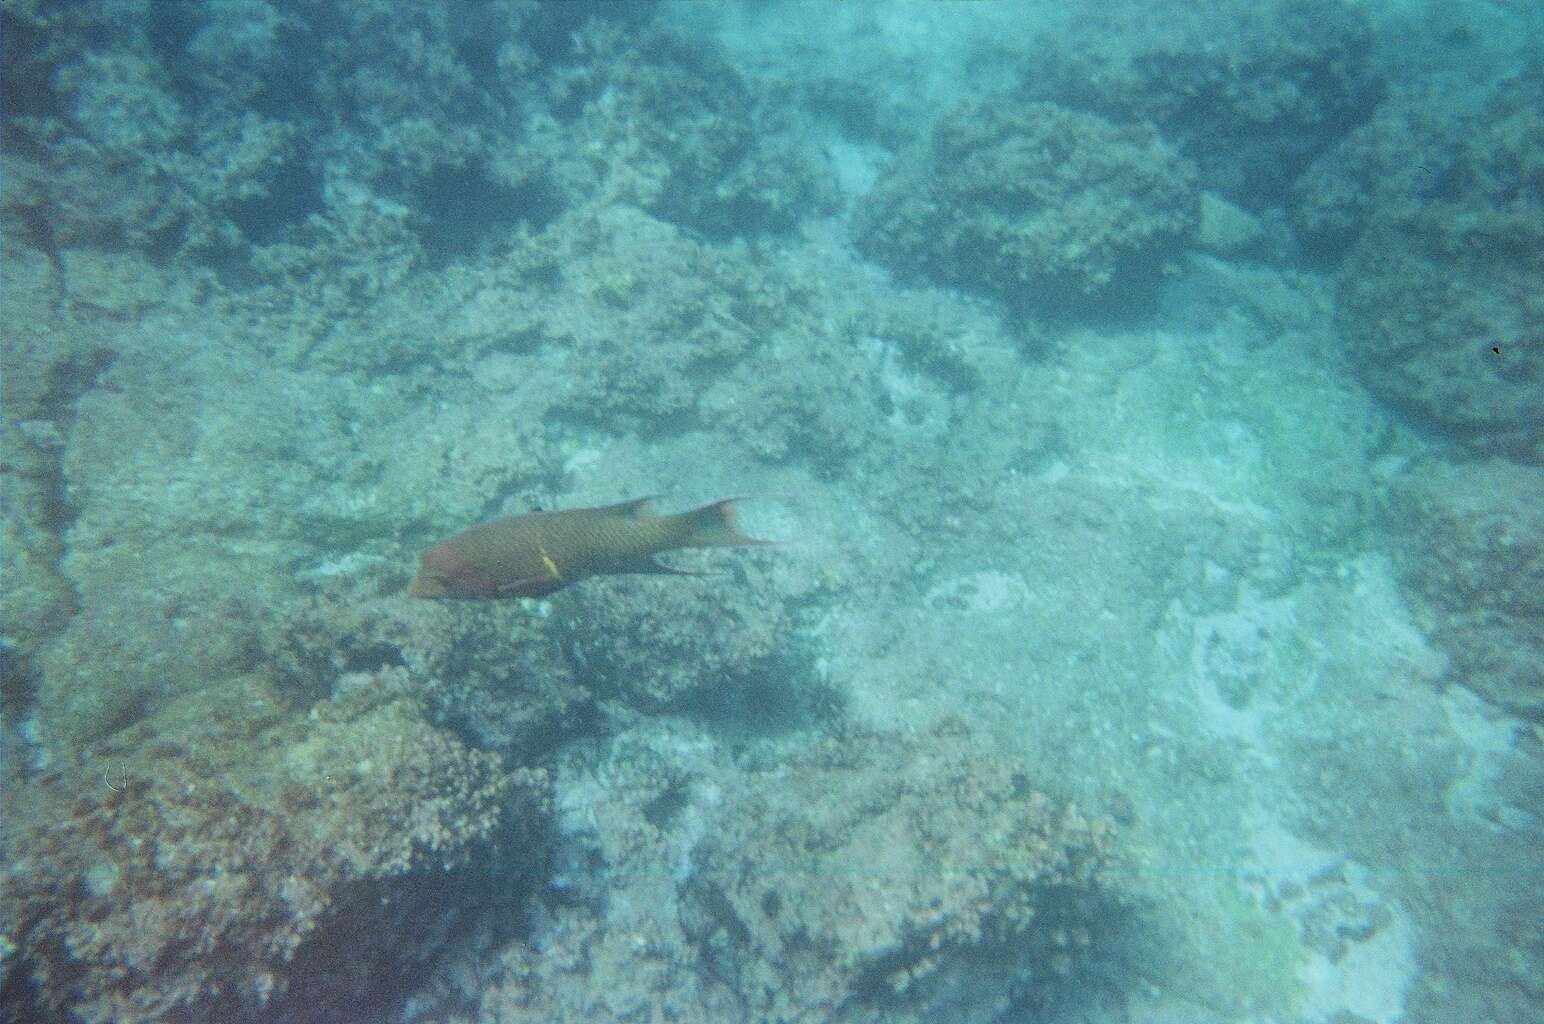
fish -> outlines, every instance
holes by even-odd
[[[587,578],[606,575],[646,573],[653,574],[698,575],[661,564],[655,555],[677,549],[760,545],[774,543],[746,536],[737,529],[734,498],[673,515],[651,515],[652,498],[643,498],[607,506],[534,512],[495,519],[469,528],[433,545],[420,555],[417,573],[408,588],[411,596],[430,599],[495,600],[521,597],[540,598]]]

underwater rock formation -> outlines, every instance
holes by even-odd
[[[1045,797],[1007,763],[978,752],[963,726],[949,722],[918,738],[859,733],[825,741],[785,759],[735,766],[704,735],[657,720],[624,733],[605,752],[571,752],[559,774],[560,865],[549,894],[553,915],[532,940],[505,950],[501,977],[487,993],[478,1017],[509,1022],[594,1022],[636,1019],[856,1021],[882,1010],[886,1020],[987,1021],[1077,974],[1080,957],[1099,943],[1095,878],[1110,849],[1107,827]]]
[[[129,0],[111,5],[10,4],[4,12],[7,45],[3,90],[15,103],[7,109],[8,212],[38,211],[54,246],[110,243],[163,260],[200,260],[229,284],[248,287],[268,274],[304,278],[323,268],[342,269],[357,290],[371,291],[396,282],[413,261],[443,262],[475,248],[486,230],[545,220],[556,203],[539,162],[489,163],[485,154],[515,149],[523,138],[518,113],[532,97],[531,70],[542,63],[528,21],[537,6],[529,0],[489,0],[476,18],[441,5],[408,9],[383,0],[368,0],[343,10],[283,7],[262,2],[213,5]],[[350,111],[345,119],[321,114],[329,106]]]
[[[1392,89],[1390,96],[1378,105],[1371,118],[1316,158],[1294,184],[1287,201],[1288,216],[1303,253],[1314,263],[1331,267],[1343,258],[1372,222],[1385,223],[1417,212],[1420,206],[1441,190],[1443,179],[1471,133],[1471,120],[1432,84]]]
[[[300,717],[260,678],[233,679],[182,700],[97,747],[89,756],[9,795],[4,843],[8,869],[0,880],[0,933],[7,947],[2,1007],[7,1020],[48,1019],[68,1013],[77,1021],[129,1024],[197,1019],[323,1021],[398,999],[455,928],[484,908],[489,895],[476,884],[496,848],[509,889],[541,853],[537,837],[548,799],[545,773],[505,770],[496,756],[472,750],[426,722],[416,702],[402,696],[389,671]]]
[[[1437,643],[1453,657],[1453,677],[1496,704],[1536,720],[1544,720],[1544,470],[1494,459],[1476,463],[1429,462],[1398,479],[1391,492],[1389,514],[1400,581]]]
[[[1370,215],[1371,224],[1340,270],[1336,321],[1351,350],[1355,370],[1374,393],[1421,424],[1475,451],[1544,464],[1544,290],[1544,191],[1544,73],[1534,71],[1505,82],[1488,105],[1479,131],[1470,131],[1435,195],[1395,198]]]
[[[409,598],[404,591],[411,556],[404,553],[399,570],[385,568],[330,578],[312,599],[296,602],[264,636],[265,654],[291,692],[308,701],[329,697],[385,670],[393,673],[403,690],[422,702],[435,721],[449,723],[480,746],[529,764],[574,733],[593,725],[595,696],[582,687],[549,621],[520,606],[441,607]]]
[[[49,271],[41,253],[9,245],[5,254],[6,306],[9,317],[0,382],[0,476],[0,577],[6,585],[0,606],[0,705],[10,710],[31,702],[39,671],[37,660],[48,638],[63,628],[77,609],[78,595],[59,565],[66,551],[65,536],[79,512],[70,497],[62,466],[76,415],[76,402],[112,362],[113,354],[100,333],[62,329],[33,317],[47,307],[41,302],[29,303],[22,298],[23,293],[46,294]]]
[[[1370,116],[1384,89],[1372,60],[1373,29],[1364,10],[1344,0],[1293,0],[1273,5],[1237,0],[1214,0],[1173,11],[1158,25],[1146,5],[1136,4],[1109,20],[1093,18],[1087,39],[1075,35],[1070,48],[1050,54],[1027,70],[1024,87],[1028,95],[1099,113],[1120,122],[1151,123],[1197,167],[1202,187],[1256,212],[1278,203],[1315,156]]]
[[[1001,93],[950,112],[937,123],[928,142],[902,156],[855,211],[854,237],[865,254],[898,270],[1004,298],[1037,311],[1061,313],[1094,305],[1115,306],[1143,300],[1194,234],[1199,220],[1199,197],[1192,168],[1147,125],[1118,125],[1097,115]]]
[[[595,187],[620,199],[637,203],[662,219],[716,238],[788,230],[804,219],[833,210],[837,200],[836,178],[824,153],[780,114],[778,104],[759,99],[738,72],[699,40],[655,32],[640,41],[592,31],[583,38],[595,62],[593,73],[573,82],[560,108],[580,107],[574,127],[582,137],[594,139],[593,151],[627,156],[625,163],[606,168]],[[557,152],[569,148],[558,139]]]
[[[785,601],[766,574],[750,564],[712,573],[704,582],[635,580],[588,588],[582,597],[583,611],[560,615],[552,625],[587,689],[646,713],[735,707],[769,684],[778,666],[787,666],[795,629]]]

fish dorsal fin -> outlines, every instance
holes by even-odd
[[[653,495],[601,507],[600,511],[621,515],[631,518],[644,518],[650,513],[655,499]]]

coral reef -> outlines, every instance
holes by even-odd
[[[391,438],[365,436],[362,445],[391,444],[403,454],[377,470],[395,494],[431,498],[406,512],[444,532],[501,510],[489,497],[539,485],[561,489],[564,460],[598,436],[642,434],[658,437],[706,427],[744,444],[768,462],[810,462],[833,474],[873,438],[875,398],[863,379],[844,365],[847,336],[805,309],[809,288],[790,274],[694,239],[682,230],[630,206],[583,206],[561,216],[506,260],[459,272],[450,286],[436,279],[372,303],[294,359],[331,373],[396,378],[404,392],[430,392],[446,399],[446,408],[416,410],[380,426]],[[360,402],[383,384],[360,382]]]
[[[741,553],[731,569],[711,572],[698,584],[676,579],[643,579],[597,582],[586,586],[584,615],[564,615],[553,624],[585,685],[602,696],[645,712],[728,709],[770,689],[794,685],[783,671],[790,664],[793,626],[786,600],[752,554]],[[677,555],[672,562],[684,565],[687,559]]]
[[[1384,89],[1372,62],[1372,29],[1365,11],[1344,0],[1294,0],[1263,5],[1242,0],[1212,0],[1189,6],[1156,26],[1149,9],[1139,4],[1114,12],[1111,19],[1093,19],[1062,48],[1037,61],[1023,86],[1030,95],[1101,113],[1118,121],[1152,124],[1196,166],[1202,186],[1256,212],[1277,204],[1315,156],[1370,116]]]
[[[1516,1019],[1539,1001],[1538,806],[1544,635],[1540,422],[1541,78],[1531,71],[1460,112],[1428,69],[1381,65],[1404,78],[1381,110],[1368,20],[1421,17],[1346,0],[1203,0],[1159,15],[1143,0],[1049,9],[465,0],[421,6],[386,0],[0,0],[0,286],[6,318],[0,378],[0,1017],[22,1021],[794,1021],[1299,1018],[1397,1020],[1409,972],[1426,971],[1404,1016]],[[666,557],[704,579],[594,579],[545,601],[441,604],[404,595],[416,553],[495,515],[652,494],[672,507],[741,492],[781,547]],[[1389,403],[1503,463],[1445,464],[1366,393],[1351,367]],[[1340,269],[1340,326],[1326,275],[1278,265],[1301,253]],[[1122,822],[1120,862],[1109,829],[1061,801],[1073,796]],[[1299,875],[1305,835],[1339,868]],[[1502,3],[1471,19],[1511,30],[1526,20]],[[1408,608],[1378,548],[1392,549]]]
[[[564,209],[598,194],[637,203],[691,228],[725,236],[747,226],[782,231],[834,202],[834,179],[820,151],[776,121],[774,104],[758,102],[734,70],[699,46],[656,35],[641,41],[629,32],[640,11],[576,4],[573,12],[541,11],[534,0],[508,0],[408,9],[384,0],[353,4],[345,11],[250,2],[208,5],[172,0],[123,0],[105,5],[8,4],[4,9],[7,181],[4,209],[50,250],[101,243],[211,268],[226,287],[255,292],[301,316],[343,308],[401,284],[414,267],[442,267],[528,229],[539,229]]]
[[[535,763],[576,732],[583,732],[593,724],[595,696],[582,687],[551,621],[514,602],[482,605],[443,605],[406,597],[404,567],[411,562],[405,552],[397,565],[377,565],[321,578],[311,598],[295,602],[263,638],[266,659],[276,668],[285,686],[308,702],[326,697],[385,671],[394,672],[402,687],[423,703],[433,720],[450,724],[481,746],[525,763]]]
[[[1441,191],[1444,175],[1457,159],[1472,122],[1433,86],[1407,87],[1391,89],[1389,97],[1378,105],[1369,119],[1319,156],[1295,182],[1288,198],[1288,211],[1294,232],[1305,254],[1316,263],[1333,265],[1343,258],[1372,222],[1384,223],[1414,214],[1427,199]]]
[[[1544,321],[1544,300],[1536,283],[1544,277],[1544,115],[1544,73],[1533,71],[1505,83],[1485,108],[1482,131],[1469,131],[1436,196],[1401,197],[1372,213],[1370,226],[1341,267],[1336,320],[1354,356],[1356,372],[1378,396],[1422,423],[1478,452],[1544,464],[1544,346],[1537,326]]]
[[[699,735],[662,721],[625,732],[603,753],[571,755],[558,776],[558,805],[565,848],[552,893],[553,919],[529,947],[515,944],[503,956],[503,978],[489,992],[478,1015],[502,1021],[608,1021],[673,1015],[698,1020],[852,1021],[882,1011],[888,1020],[990,1021],[1014,1003],[1032,1000],[1078,970],[1077,962],[1101,931],[1092,886],[1108,848],[1107,826],[1047,799],[1008,764],[977,752],[964,727],[949,722],[923,737],[850,734],[762,764],[731,766]]]
[[[376,565],[389,558],[410,569],[414,548],[491,514],[521,509],[517,496],[564,485],[564,462],[601,435],[714,426],[729,436],[755,436],[769,459],[808,459],[834,471],[874,430],[861,417],[874,400],[863,380],[847,373],[807,387],[803,367],[780,353],[811,325],[792,311],[788,280],[724,256],[636,209],[566,215],[512,264],[462,276],[465,289],[406,290],[377,302],[322,343],[284,353],[261,375],[247,369],[255,339],[284,338],[231,323],[201,321],[196,308],[161,311],[127,323],[105,318],[99,335],[74,326],[10,352],[7,410],[25,418],[8,471],[33,514],[5,520],[29,541],[6,555],[38,564],[27,601],[7,605],[10,635],[37,676],[44,743],[63,751],[100,737],[217,676],[253,669],[306,586],[296,569]],[[741,401],[721,402],[697,382],[730,369],[756,386]],[[71,256],[74,290],[108,281],[123,267]],[[423,678],[464,679],[463,667],[450,660]],[[514,671],[492,659],[471,689]],[[506,645],[477,633],[465,648],[493,653]],[[535,699],[516,716],[533,724],[549,718]],[[532,676],[565,688],[555,662]],[[126,301],[105,285],[88,293],[108,302]],[[403,584],[377,577],[371,599]],[[491,631],[493,619],[471,613],[461,620]],[[543,288],[536,279],[559,267],[558,285]],[[332,679],[303,684],[324,693]],[[759,612],[747,621],[778,621]]]
[[[79,1021],[142,1022],[254,1018],[262,1011],[298,1021],[322,1021],[397,998],[455,928],[479,912],[488,895],[475,884],[496,846],[510,885],[541,856],[540,831],[548,796],[545,773],[505,770],[495,756],[474,751],[428,724],[388,671],[298,717],[260,677],[236,678],[189,696],[14,795],[6,818],[3,935],[10,948],[3,991],[7,1019],[69,1012]]]
[[[1544,470],[1494,459],[1476,463],[1428,462],[1399,478],[1390,493],[1388,513],[1400,581],[1437,643],[1454,658],[1454,677],[1492,702],[1536,720],[1544,720]]]
[[[108,243],[159,258],[202,262],[236,288],[288,279],[270,295],[288,307],[304,299],[331,307],[394,285],[415,262],[442,260],[478,245],[480,232],[446,235],[446,226],[490,228],[543,220],[549,203],[538,162],[513,170],[487,164],[483,155],[516,146],[532,68],[540,63],[524,24],[536,6],[526,0],[483,3],[478,26],[443,7],[406,10],[388,2],[367,2],[336,13],[325,7],[283,8],[260,1],[216,5],[125,0],[105,5],[8,4],[4,12],[7,41],[4,92],[17,98],[5,124],[13,185],[5,210],[44,225],[49,248]],[[350,110],[346,119],[319,115],[327,106]],[[314,279],[323,268],[339,271],[325,283]]]
[[[865,253],[904,272],[926,275],[940,282],[997,294],[1040,311],[1061,312],[1094,304],[1119,305],[1142,299],[1194,234],[1200,213],[1193,169],[1146,125],[1118,125],[1097,115],[1000,93],[948,113],[934,128],[929,142],[899,159],[855,213],[854,236]]]
[[[734,68],[699,41],[656,32],[636,40],[597,28],[584,34],[592,70],[582,83],[572,83],[560,109],[583,102],[573,127],[613,163],[601,169],[598,187],[618,199],[639,204],[662,219],[719,238],[768,231],[786,231],[805,218],[834,209],[836,202],[836,179],[823,153],[779,115],[777,105],[757,96]]]

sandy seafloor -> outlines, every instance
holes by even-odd
[[[1544,56],[1540,15],[1524,3],[1109,4],[216,2],[4,0],[3,334],[4,354],[4,888],[0,890],[0,1015],[9,1021],[985,1021],[1099,1024],[1520,1024],[1544,1019]],[[494,515],[652,496],[668,511],[739,495],[742,528],[776,546],[664,556],[705,576],[588,580],[540,602],[434,603],[405,595],[419,550]]]

